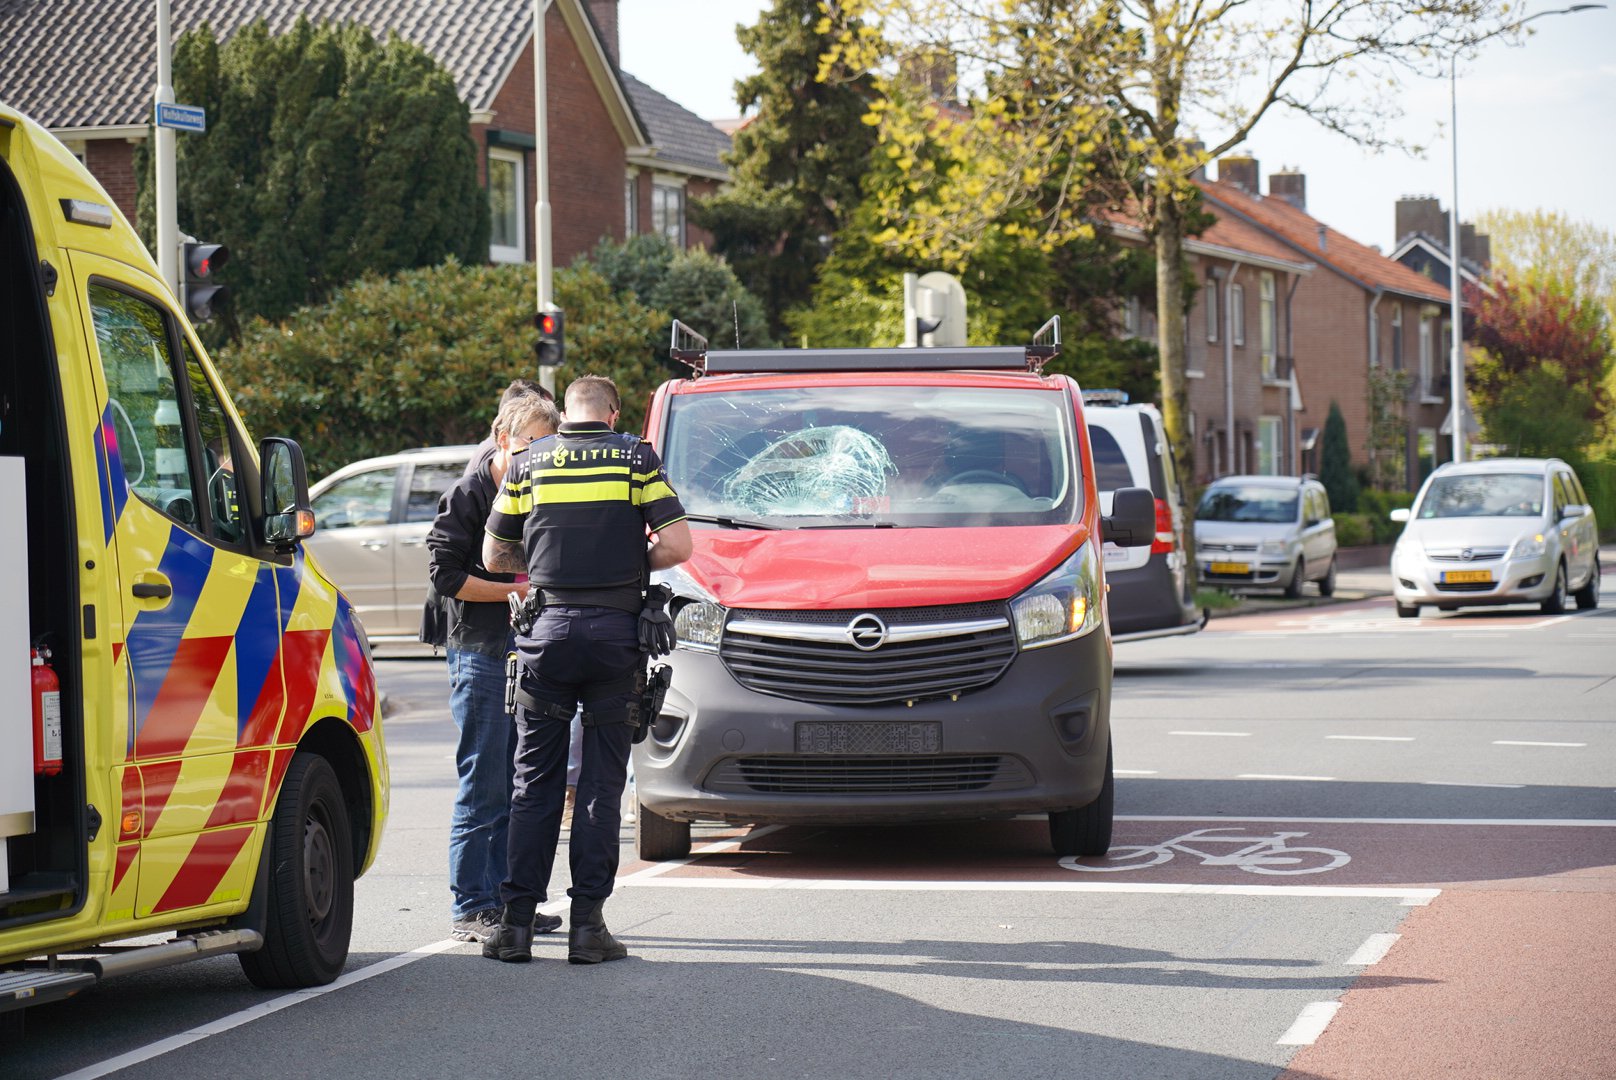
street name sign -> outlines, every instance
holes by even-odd
[[[160,102],[156,104],[156,122],[158,126],[193,132],[205,132],[206,128],[205,110],[201,107]]]

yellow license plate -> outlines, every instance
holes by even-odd
[[[1491,570],[1467,570],[1465,571],[1448,571],[1443,573],[1442,578],[1443,583],[1455,584],[1464,583],[1489,583],[1493,581],[1493,576]]]
[[[1209,572],[1213,574],[1246,574],[1250,572],[1250,564],[1234,562],[1212,562],[1209,566]]]

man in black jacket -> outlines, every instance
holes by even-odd
[[[459,940],[484,942],[499,925],[499,888],[506,874],[507,829],[516,743],[515,725],[504,709],[505,658],[514,649],[507,596],[512,590],[525,595],[526,580],[486,570],[481,555],[485,523],[512,453],[556,430],[560,419],[553,402],[535,394],[507,393],[493,426],[494,449],[440,499],[438,513],[428,539],[430,581],[442,600],[447,628],[446,652],[451,688],[450,708],[459,732],[456,756],[459,786],[453,811],[450,842],[451,936]],[[539,914],[534,922],[536,930],[548,932],[560,926],[560,918]]]

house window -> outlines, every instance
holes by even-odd
[[[1279,461],[1281,418],[1277,417],[1264,416],[1258,418],[1257,439],[1257,473],[1264,475],[1276,475],[1280,472]]]
[[[1132,296],[1125,301],[1123,312],[1123,328],[1124,336],[1131,338],[1140,337],[1141,307],[1138,297]]]
[[[1421,482],[1431,473],[1437,463],[1438,428],[1419,428],[1417,436],[1417,452],[1419,475],[1417,479]]]
[[[1229,308],[1228,315],[1230,336],[1233,344],[1237,346],[1244,346],[1244,294],[1243,285],[1231,285],[1229,292]]]
[[[1392,367],[1396,370],[1401,370],[1403,366],[1403,326],[1402,307],[1400,304],[1394,307],[1392,315],[1392,330],[1391,351]]]
[[[1419,340],[1418,353],[1420,394],[1429,396],[1433,371],[1435,324],[1436,320],[1434,309],[1428,309],[1421,314],[1419,326]]]
[[[1276,347],[1277,333],[1277,313],[1275,299],[1275,279],[1271,273],[1262,273],[1260,280],[1260,326],[1261,370],[1263,380],[1277,379]]]
[[[1207,286],[1205,292],[1206,338],[1208,343],[1216,343],[1218,339],[1219,321],[1219,305],[1217,281],[1210,273],[1207,278]]]
[[[653,184],[652,195],[652,231],[661,234],[677,247],[682,249],[685,244],[685,193],[683,187],[658,182]]]
[[[639,233],[638,196],[638,179],[637,174],[630,172],[625,178],[625,237],[633,237]]]
[[[508,263],[525,261],[525,184],[523,155],[518,151],[500,148],[489,148],[487,165],[491,223],[490,240],[490,258],[492,262]]]

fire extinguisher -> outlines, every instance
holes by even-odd
[[[63,763],[63,738],[58,677],[48,663],[49,650],[43,646],[36,646],[32,649],[31,675],[34,745],[34,770],[35,774],[54,775],[61,773]]]

